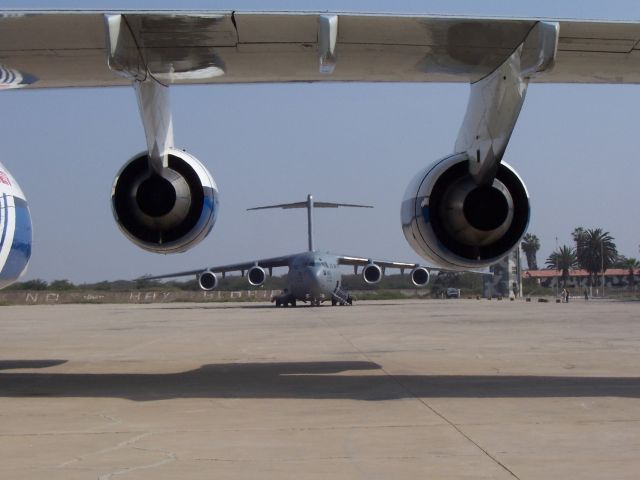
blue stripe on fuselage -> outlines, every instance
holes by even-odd
[[[2,203],[0,204],[3,208],[3,212],[0,213],[0,218],[4,219],[3,223],[3,227],[2,231],[0,235],[0,252],[5,241],[7,229],[8,221],[8,212],[7,195],[3,193],[2,198]],[[0,265],[0,270],[2,267]]]
[[[27,204],[25,200],[14,197],[15,207],[15,231],[10,253],[5,264],[1,267],[0,276],[0,288],[18,279],[25,269],[29,261],[31,255],[32,241],[32,232],[31,219]],[[7,225],[6,216],[8,210],[5,206],[5,231]],[[3,232],[3,242],[6,237],[5,232]]]

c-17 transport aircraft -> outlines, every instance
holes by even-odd
[[[203,163],[175,145],[169,98],[170,85],[275,82],[463,82],[471,84],[467,110],[450,155],[428,164],[410,182],[400,206],[402,231],[412,248],[432,265],[453,270],[478,269],[491,265],[514,249],[526,231],[530,216],[529,194],[521,177],[503,160],[530,83],[640,83],[640,23],[522,18],[517,19],[443,16],[309,12],[170,11],[13,11],[0,12],[0,89],[133,86],[145,132],[147,149],[126,161],[114,181],[111,194],[112,213],[123,234],[141,248],[158,253],[184,252],[203,240],[212,229],[219,209],[217,185]],[[13,282],[27,266],[31,249],[31,224],[28,207],[14,179],[0,166],[3,177],[0,240],[0,287]]]
[[[380,281],[386,269],[399,269],[403,274],[405,269],[411,269],[410,278],[413,285],[421,287],[428,285],[430,275],[429,270],[417,264],[397,262],[377,261],[365,258],[332,254],[316,250],[314,246],[313,212],[314,208],[335,208],[342,207],[373,208],[369,206],[342,203],[316,202],[309,193],[305,202],[300,202],[256,207],[248,210],[257,210],[277,208],[287,209],[306,208],[308,223],[308,251],[301,253],[247,262],[213,267],[163,275],[141,277],[146,280],[163,279],[195,275],[202,290],[214,290],[218,284],[217,274],[223,274],[239,271],[244,277],[245,273],[249,284],[253,286],[261,286],[267,278],[267,269],[271,276],[273,268],[288,267],[287,286],[282,293],[274,298],[276,307],[291,305],[295,307],[298,300],[308,302],[313,306],[318,306],[324,301],[331,300],[333,306],[352,304],[352,297],[342,286],[342,274],[339,267],[343,265],[353,266],[356,273],[359,266],[363,267],[362,272],[363,281],[371,285]]]

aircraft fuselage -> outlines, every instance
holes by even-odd
[[[0,289],[11,284],[21,276],[26,269],[31,255],[32,234],[31,219],[29,210],[25,196],[15,180],[0,162]]]
[[[314,303],[331,300],[334,293],[341,285],[342,276],[336,256],[325,252],[312,251],[314,252],[305,252],[292,257],[287,278],[287,289],[290,295],[297,300],[306,301]]]

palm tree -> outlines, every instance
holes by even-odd
[[[576,253],[576,249],[566,245],[564,245],[551,254],[546,261],[547,269],[554,269],[562,272],[563,287],[566,287],[567,279],[568,281],[570,271],[578,266],[578,262]]]
[[[586,230],[582,227],[575,227],[572,233],[572,237],[574,241],[575,245],[576,255],[578,259],[579,265],[582,268],[584,268],[583,263],[583,256],[585,238]]]
[[[523,238],[521,245],[522,250],[525,254],[528,267],[529,270],[536,270],[538,269],[536,256],[537,252],[540,248],[540,243],[539,239],[535,234],[527,233]]]
[[[613,266],[618,256],[617,248],[614,242],[614,238],[608,232],[604,232],[602,228],[590,229],[585,230],[580,240],[581,245],[578,251],[578,256],[581,267],[589,272],[591,285],[595,285],[595,280],[598,274]]]
[[[617,266],[628,270],[628,284],[635,292],[635,278],[636,272],[640,267],[640,262],[637,258],[620,256],[617,262]]]

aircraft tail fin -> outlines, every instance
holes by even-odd
[[[300,202],[262,206],[246,209],[249,210],[258,210],[279,208],[283,209],[306,208],[308,215],[308,245],[309,251],[314,251],[313,230],[313,208],[333,208],[344,207],[367,208],[373,208],[373,206],[368,205],[364,205],[344,203],[322,202],[315,202],[312,195],[309,194],[306,201]]]

